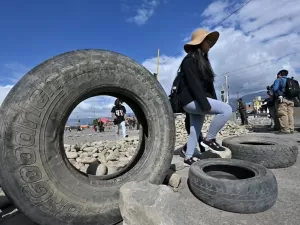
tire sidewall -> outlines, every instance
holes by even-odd
[[[63,54],[45,62],[35,68],[26,75],[16,84],[3,103],[3,123],[1,145],[1,170],[0,174],[4,187],[20,210],[36,221],[42,224],[80,224],[88,211],[91,218],[103,213],[106,217],[118,215],[118,203],[119,189],[122,184],[132,180],[140,181],[147,180],[152,183],[161,183],[171,163],[175,140],[175,125],[171,107],[168,102],[168,98],[161,87],[147,70],[125,56],[105,51],[88,51],[84,50]],[[69,165],[62,153],[62,148],[60,140],[61,131],[64,124],[64,119],[77,100],[99,90],[104,89],[108,91],[118,88],[136,100],[146,114],[148,129],[148,141],[143,155],[134,167],[128,172],[120,177],[110,180],[98,180],[91,182]],[[89,224],[96,223],[91,220]],[[114,220],[106,219],[111,222]]]

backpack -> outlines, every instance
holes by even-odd
[[[293,79],[294,78],[286,78],[286,87],[284,88],[284,92],[286,96],[286,97],[293,98],[298,97],[300,93],[300,89],[298,81]]]
[[[171,92],[169,96],[169,100],[173,111],[173,113],[183,113],[184,111],[182,105],[181,107],[180,99],[180,95],[182,88],[183,76],[183,72],[181,72],[181,68],[182,62],[177,72],[177,74],[174,80],[171,88]]]

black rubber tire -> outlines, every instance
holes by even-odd
[[[123,221],[118,206],[119,194],[119,189],[125,182],[146,180],[154,184],[161,184],[166,176],[171,164],[175,142],[175,125],[173,113],[167,96],[162,87],[148,70],[128,57],[113,52],[101,50],[78,50],[59,55],[44,62],[25,75],[11,90],[1,106],[0,125],[0,176],[2,188],[13,201],[15,205],[31,219],[41,225],[93,225],[97,224],[110,225]],[[142,142],[137,154],[125,171],[117,177],[102,179],[84,174],[75,169],[65,157],[63,143],[63,133],[65,122],[78,103],[87,98],[100,94],[120,97],[133,109],[142,128],[143,134]]]
[[[280,168],[284,168],[292,166],[296,162],[298,154],[298,144],[279,136],[274,137],[270,135],[243,135],[239,136],[231,137],[227,138],[222,141],[222,145],[230,149],[232,153],[232,159],[238,159],[245,160],[260,164],[266,167],[271,169]]]
[[[209,205],[222,210],[231,212],[248,214],[262,212],[272,207],[276,202],[278,194],[277,182],[273,173],[269,170],[261,165],[246,161],[230,159],[205,159],[193,164],[190,168],[189,173],[188,183],[192,193],[200,200]],[[218,178],[211,176],[212,174],[206,173],[206,170],[212,170],[213,166],[224,172],[211,172],[218,176]],[[238,179],[235,180],[227,179],[226,178],[230,178],[230,172],[237,174]],[[239,179],[242,176],[247,177],[247,175],[252,175],[253,177],[246,179]],[[243,175],[243,171],[247,171]]]

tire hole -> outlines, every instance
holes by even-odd
[[[248,169],[242,167],[227,165],[211,165],[203,168],[203,170],[206,174],[215,178],[221,179],[238,180],[243,179],[247,179],[251,178],[255,176],[255,173],[252,171]]]
[[[137,105],[124,96],[120,97],[116,97],[111,95],[102,95],[87,98],[77,104],[70,114],[65,124],[63,134],[63,155],[69,164],[79,173],[92,179],[111,179],[120,176],[134,166],[135,160],[140,150],[143,151],[141,133],[141,124],[137,121],[145,121],[143,114]],[[115,108],[115,102],[117,98],[122,99],[123,103]],[[113,108],[115,112],[113,116],[111,112]]]
[[[239,144],[250,145],[275,145],[272,143],[258,142],[257,141],[255,142],[247,141],[249,142],[242,142]]]

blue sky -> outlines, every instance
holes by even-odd
[[[0,105],[12,86],[28,71],[43,61],[58,54],[71,50],[88,48],[107,49],[119,52],[132,58],[139,62],[152,72],[155,72],[157,48],[161,51],[161,62],[159,80],[168,94],[178,67],[185,54],[173,55],[183,50],[184,41],[189,40],[192,32],[198,28],[205,28],[209,30],[243,4],[246,0],[205,1],[189,0],[188,4],[181,0],[113,0],[108,3],[104,1],[94,0],[85,1],[81,0],[55,0],[47,1],[29,0],[25,1],[17,0],[0,2]],[[224,83],[224,77],[220,75],[229,71],[229,83],[231,96],[235,96],[238,91],[240,95],[262,90],[273,81],[278,70],[284,68],[289,70],[291,75],[298,76],[300,65],[300,54],[292,56],[276,61],[278,57],[295,52],[300,51],[300,0],[287,1],[277,0],[252,0],[249,4],[214,29],[220,31],[220,39],[210,52],[211,63],[217,76],[215,85],[218,93]],[[98,101],[99,105],[97,112],[102,115],[107,114],[114,99],[89,99],[78,106],[77,114],[91,114],[93,107]],[[232,71],[272,59],[272,62],[242,70],[238,72]]]
[[[12,78],[19,77],[21,73],[29,69],[43,61],[53,56],[70,50],[86,48],[97,48],[113,50],[124,54],[140,62],[155,55],[159,47],[161,52],[168,55],[178,52],[181,42],[200,21],[199,14],[208,5],[210,1],[189,0],[189,4],[183,4],[183,0],[176,0],[161,2],[156,6],[145,6],[146,10],[153,7],[154,13],[143,25],[127,21],[137,15],[137,10],[143,8],[143,0],[119,0],[105,1],[91,0],[87,1],[79,0],[65,0],[61,1],[55,0],[48,1],[32,0],[24,1],[18,0],[4,1],[0,4],[0,25],[1,29],[0,42],[1,53],[0,58],[0,84],[13,84]]]

